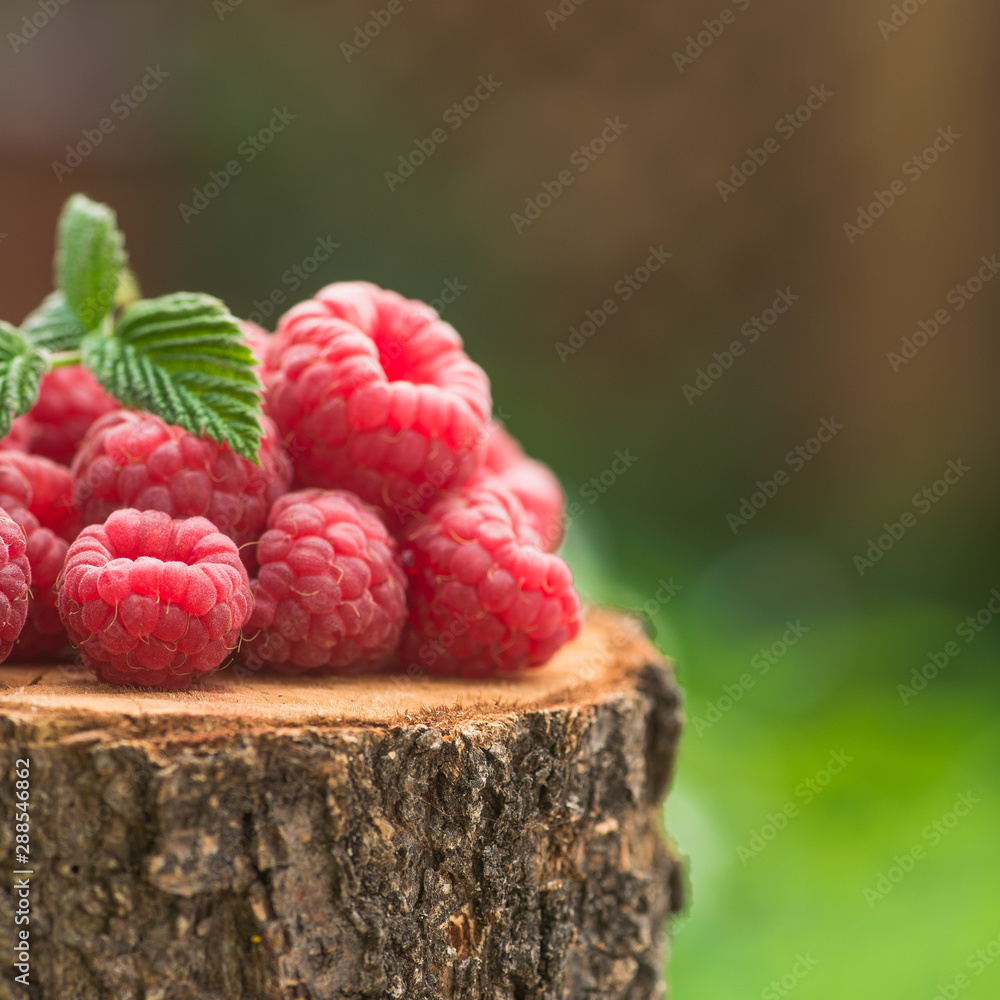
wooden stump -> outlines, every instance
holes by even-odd
[[[643,998],[660,996],[667,916],[679,907],[679,862],[660,832],[658,807],[671,776],[681,719],[673,673],[632,621],[606,611],[591,611],[583,634],[548,667],[522,680],[483,682],[401,677],[302,679],[220,673],[199,689],[181,694],[110,688],[71,667],[0,667],[0,905],[4,996],[72,1000],[252,1000],[256,998],[483,998],[487,1000],[542,998]],[[10,872],[30,868],[30,987],[9,983],[16,913],[25,912]],[[16,760],[30,761],[30,864],[18,864],[13,850]]]

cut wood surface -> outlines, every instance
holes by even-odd
[[[15,759],[31,761],[31,987],[9,984],[11,934],[0,940],[1,997],[138,1000],[239,1000],[291,998],[641,998],[661,996],[667,916],[680,905],[677,855],[660,833],[659,806],[671,777],[680,725],[678,694],[672,672],[635,622],[609,611],[591,610],[581,635],[546,667],[521,679],[481,681],[399,676],[306,679],[226,670],[186,693],[111,688],[72,665],[0,666],[0,924],[13,926],[13,796]]]

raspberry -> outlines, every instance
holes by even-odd
[[[375,510],[347,491],[310,489],[284,495],[273,507],[257,551],[261,567],[254,585],[255,607],[246,631],[245,658],[250,664],[266,664],[283,673],[343,674],[376,669],[396,650],[406,615],[406,577],[398,561],[396,545]]]
[[[9,451],[0,453],[0,504],[13,514],[13,508],[22,507],[30,511],[41,525],[68,541],[72,541],[79,532],[79,517],[73,502],[73,480],[69,469],[43,457]]]
[[[59,652],[68,645],[68,639],[56,608],[56,580],[62,568],[69,541],[77,535],[78,518],[72,504],[72,480],[68,469],[39,456],[0,451],[0,504],[22,529],[26,538],[26,553],[31,567],[32,587],[27,620],[14,647],[12,659],[24,661]]]
[[[543,548],[550,552],[555,551],[562,542],[566,508],[565,494],[558,480],[548,466],[526,456],[518,442],[496,421],[492,421],[488,430],[486,453],[473,481],[486,483],[494,478],[514,494],[523,506],[528,520],[539,536]]]
[[[239,320],[243,333],[243,340],[253,353],[258,367],[262,366],[272,338],[271,334],[263,328],[251,321],[245,320]]]
[[[68,366],[54,369],[43,376],[37,401],[28,412],[14,420],[11,432],[3,441],[4,445],[37,454],[66,465],[71,463],[77,448],[90,426],[98,417],[119,407],[119,403],[106,393],[90,372],[79,366]]]
[[[173,517],[205,516],[240,546],[256,540],[264,528],[270,505],[289,488],[292,470],[272,422],[265,417],[259,466],[204,438],[198,437],[153,415],[120,409],[96,421],[81,445],[72,468],[75,485],[75,500],[84,524],[102,523],[112,511],[126,507],[161,511]],[[242,550],[251,573],[255,564],[252,545]]]
[[[69,645],[69,639],[58,612],[57,580],[64,565],[69,543],[48,529],[40,526],[34,516],[21,508],[15,518],[27,535],[27,553],[32,575],[32,587],[27,619],[10,659],[21,662],[25,662],[64,651]]]
[[[569,569],[563,560],[538,548],[538,538],[517,498],[495,480],[486,485],[471,485],[458,493],[440,497],[425,514],[415,516],[403,537],[403,559],[409,573],[410,614],[402,645],[402,657],[430,673],[479,677],[513,673],[540,666],[580,630],[580,604]]]
[[[183,690],[221,665],[237,644],[241,629],[248,619],[252,603],[247,574],[234,542],[203,517],[173,519],[163,511],[127,509],[113,512],[104,524],[87,526],[69,549],[58,589],[59,610],[73,642],[80,647],[83,662],[103,682]]]
[[[394,516],[392,524],[401,528],[405,518],[427,505],[440,490],[465,483],[477,468],[491,406],[489,383],[484,371],[465,355],[459,334],[430,307],[363,281],[328,285],[314,299],[300,303],[283,316],[270,347],[263,372],[268,408],[292,453],[298,485],[348,489]]]
[[[30,451],[33,431],[33,424],[26,413],[12,420],[10,431],[7,436],[0,438],[0,452],[9,450],[26,453]]]
[[[24,531],[4,510],[0,509],[0,662],[8,657],[25,624],[29,603],[28,597],[31,580],[31,570],[26,552],[27,546]]]

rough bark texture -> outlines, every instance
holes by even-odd
[[[114,691],[66,668],[0,668],[0,909],[3,997],[138,1000],[249,1000],[253,998],[482,998],[488,1000],[649,998],[661,995],[666,919],[679,904],[679,864],[659,830],[659,804],[670,780],[680,723],[678,695],[670,668],[624,618],[593,611],[583,636],[554,663],[525,683],[460,684],[422,679],[333,680],[310,684],[223,675],[208,687],[186,695]],[[11,891],[14,760],[31,760],[31,987],[10,984],[14,898]]]

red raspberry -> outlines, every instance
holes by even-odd
[[[26,453],[30,451],[33,432],[33,423],[29,420],[28,415],[25,414],[16,418],[12,421],[10,431],[7,436],[0,438],[0,451],[14,451]]]
[[[39,456],[0,451],[0,504],[21,527],[26,537],[26,550],[32,573],[32,588],[27,620],[14,648],[12,659],[25,661],[56,653],[68,646],[68,638],[56,608],[56,580],[62,568],[68,544],[78,533],[78,517],[72,505],[72,480],[68,469]]]
[[[126,507],[162,511],[173,517],[205,516],[240,546],[256,540],[264,529],[269,508],[290,486],[291,468],[272,422],[266,418],[258,466],[224,447],[168,424],[155,415],[120,409],[101,418],[92,426],[80,448],[72,468],[75,485],[75,499],[84,524],[101,523],[112,511]],[[252,545],[241,551],[251,572],[255,564]]]
[[[3,440],[3,445],[38,454],[67,466],[71,463],[77,448],[91,424],[100,416],[119,407],[119,403],[106,393],[91,373],[79,366],[68,366],[55,369],[45,374],[41,382],[38,399],[27,413],[14,420],[10,435]]]
[[[59,611],[74,643],[80,647],[83,661],[102,682],[183,690],[221,665],[234,649],[251,610],[252,600],[247,575],[234,542],[202,516],[175,520],[163,511],[127,509],[113,512],[104,524],[87,526],[69,549],[59,587]]]
[[[27,533],[27,556],[31,567],[32,587],[27,620],[14,648],[12,660],[23,662],[54,655],[68,649],[69,638],[59,615],[57,582],[64,565],[69,545],[66,540],[46,528],[38,526],[32,514],[25,515],[23,508],[16,519]]]
[[[563,538],[566,507],[566,498],[560,483],[548,466],[526,456],[518,442],[496,421],[492,421],[488,430],[486,455],[474,479],[475,483],[486,483],[495,478],[516,496],[523,506],[529,522],[539,536],[543,548],[550,553],[558,548]]]
[[[256,606],[245,630],[244,658],[252,665],[268,665],[283,673],[343,674],[377,669],[397,647],[406,615],[406,577],[398,561],[396,545],[375,510],[347,491],[310,489],[284,495],[273,507],[258,548],[260,573],[253,585]]]
[[[273,336],[259,325],[248,320],[239,320],[243,333],[243,341],[253,352],[258,368],[262,366]]]
[[[29,587],[31,583],[31,571],[26,551],[26,543],[24,531],[4,510],[0,509],[0,662],[8,657],[25,624],[29,603]]]
[[[431,673],[483,677],[541,666],[566,642],[576,636],[580,628],[580,604],[568,566],[558,556],[540,551],[537,537],[517,499],[495,480],[487,485],[470,485],[459,493],[441,497],[425,513],[414,518],[403,538],[403,559],[409,573],[410,614],[402,645],[403,660]]]
[[[73,480],[69,469],[43,457],[11,451],[0,453],[0,504],[10,512],[15,507],[22,507],[30,511],[37,519],[40,525],[71,542],[79,532],[79,517],[73,502]]]
[[[328,285],[313,299],[298,304],[281,319],[263,368],[268,412],[273,416],[293,456],[297,484],[348,489],[392,515],[395,528],[443,489],[465,483],[476,469],[491,408],[489,383],[484,371],[464,354],[461,338],[431,307],[361,281]]]

